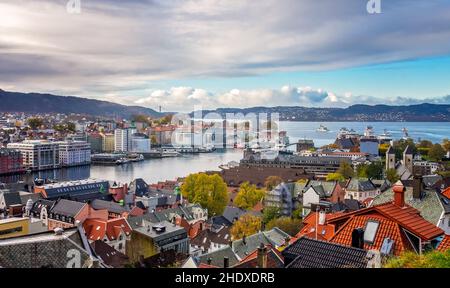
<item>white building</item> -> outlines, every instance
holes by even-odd
[[[59,168],[59,146],[57,143],[41,140],[27,140],[20,143],[9,143],[6,148],[14,149],[20,151],[23,159],[23,164],[26,168],[34,170],[41,170]]]
[[[64,167],[71,166],[76,166],[81,165],[90,164],[91,160],[91,144],[84,141],[64,141],[62,142],[57,142],[59,146],[59,164]]]
[[[131,138],[131,152],[138,153],[149,153],[151,149],[151,142],[150,138],[146,135],[141,133],[134,133]]]
[[[120,152],[127,152],[131,150],[132,144],[132,134],[134,134],[134,129],[127,128],[125,129],[117,129],[114,131],[115,143],[115,151]]]

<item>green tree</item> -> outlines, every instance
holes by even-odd
[[[357,176],[361,178],[369,178],[367,173],[368,167],[368,165],[366,164],[361,164],[357,166]]]
[[[295,236],[300,230],[302,227],[302,221],[299,219],[293,219],[289,217],[282,217],[271,220],[266,226],[266,230],[271,230],[272,228],[277,227],[291,236]]]
[[[345,179],[343,175],[339,173],[329,173],[326,178],[326,181],[344,181]]]
[[[386,171],[386,177],[390,182],[391,183],[393,184],[399,180],[399,177],[396,170],[392,168]]]
[[[37,117],[32,117],[34,118],[29,118],[27,121],[28,124],[32,130],[36,130],[37,129],[41,126],[43,125],[43,121],[42,119]]]
[[[372,179],[381,179],[383,175],[383,165],[381,161],[376,161],[378,162],[373,162],[368,165],[366,171],[366,177]]]
[[[384,267],[389,268],[450,268],[450,250],[446,250],[445,252],[442,252],[434,250],[434,251],[427,252],[422,255],[419,255],[413,252],[406,252],[402,253],[399,257],[395,257],[388,260]]]
[[[281,216],[281,212],[280,208],[276,207],[265,207],[263,211],[263,215],[262,220],[266,224],[272,220]]]
[[[445,151],[443,147],[440,144],[436,143],[430,149],[428,153],[429,158],[432,160],[437,161],[441,161],[442,159],[445,155]]]
[[[401,159],[403,157],[403,153],[407,146],[410,146],[413,152],[413,153],[417,153],[417,148],[413,140],[414,139],[408,138],[410,139],[403,139],[396,141],[395,141],[393,146],[396,156],[397,159]]]
[[[257,189],[256,185],[253,185],[248,182],[245,182],[241,184],[241,185],[238,193],[234,200],[234,204],[238,207],[244,209],[250,209],[254,207],[257,203],[263,199],[265,195],[265,191],[261,189]]]
[[[283,180],[281,177],[277,176],[269,176],[265,181],[264,185],[268,191],[274,190],[273,189],[284,181]]]
[[[354,176],[354,172],[353,168],[350,163],[342,161],[341,161],[339,169],[338,168],[337,173],[341,174],[345,179],[348,179]]]
[[[430,148],[434,145],[433,144],[431,141],[427,140],[422,140],[418,143],[417,147],[420,148]]]
[[[198,173],[187,176],[181,187],[182,196],[186,198],[192,203],[198,203],[203,207],[208,209],[209,216],[220,215],[222,214],[229,200],[228,196],[227,185],[218,174],[209,175],[204,173]]]
[[[235,221],[230,230],[230,232],[232,236],[232,240],[235,240],[243,238],[245,236],[253,235],[261,230],[262,222],[261,218],[250,214],[244,214],[236,221]]]
[[[292,218],[295,219],[301,219],[303,218],[302,213],[303,207],[301,207],[303,206],[299,207],[295,210],[292,213]]]

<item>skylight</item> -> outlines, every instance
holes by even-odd
[[[379,227],[379,221],[369,220],[366,225],[366,227],[364,233],[364,242],[372,244],[374,241],[378,227]]]

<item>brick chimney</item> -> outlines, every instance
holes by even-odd
[[[394,199],[394,204],[399,207],[404,207],[405,205],[405,188],[401,181],[399,180],[393,185]]]
[[[265,247],[263,243],[261,243],[257,251],[257,262],[258,268],[267,268],[267,253],[268,255],[267,247]]]

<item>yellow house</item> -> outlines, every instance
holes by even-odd
[[[8,219],[4,219],[0,220],[0,239],[2,239],[14,237],[27,235],[29,232],[29,219],[27,218],[6,218]]]

